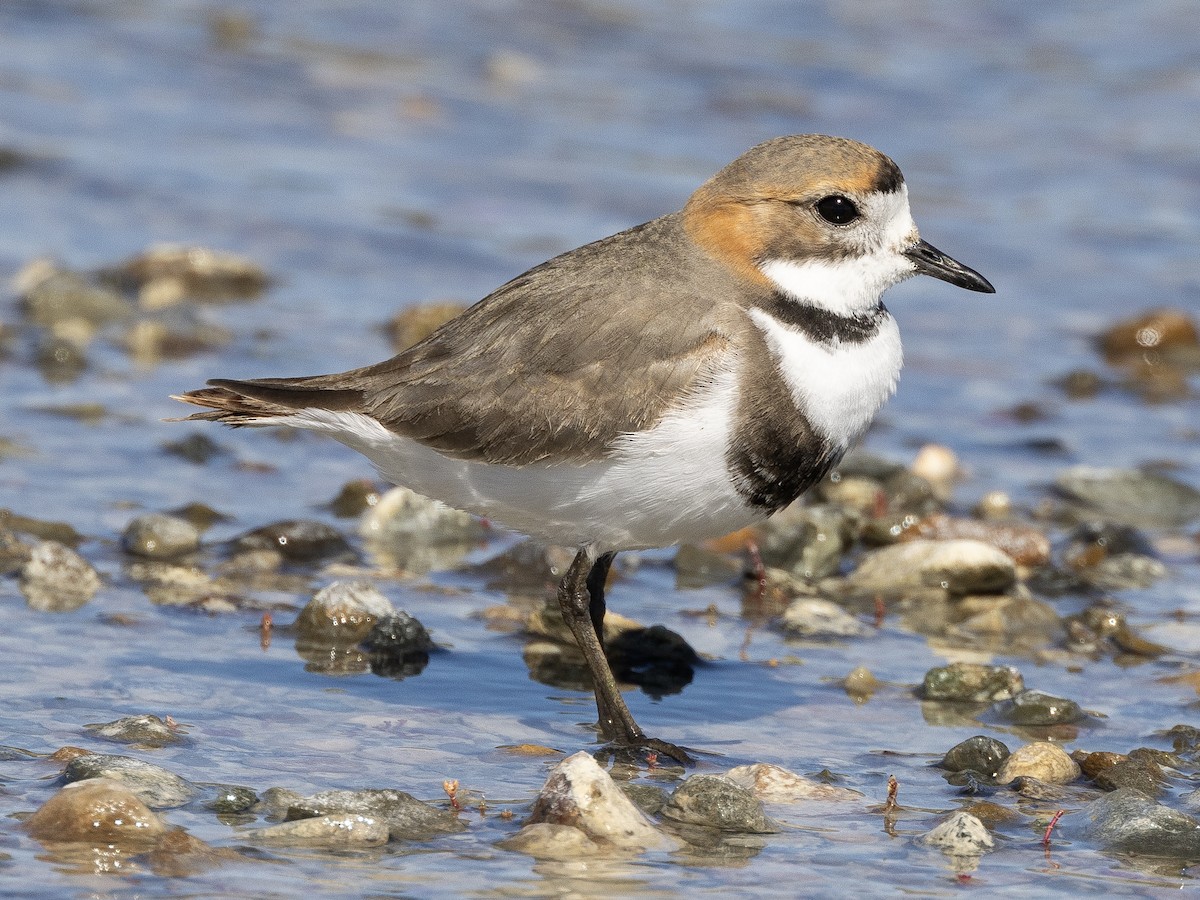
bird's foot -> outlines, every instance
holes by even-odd
[[[650,767],[677,765],[688,767],[696,765],[696,759],[684,749],[669,742],[639,734],[611,741],[598,752],[602,757],[626,764],[644,764]]]

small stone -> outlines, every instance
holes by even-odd
[[[955,518],[942,513],[937,513],[919,521],[900,536],[902,540],[928,539],[941,541],[964,539],[982,541],[1004,552],[1020,565],[1029,566],[1045,565],[1050,559],[1050,540],[1037,529],[1023,525],[1005,524],[961,518]]]
[[[939,488],[947,487],[959,475],[961,468],[957,457],[953,450],[943,445],[927,444],[919,450],[911,466],[911,471]]]
[[[1046,783],[1032,776],[1025,775],[1015,778],[1010,784],[1011,789],[1023,798],[1047,802],[1060,803],[1065,802],[1069,796],[1068,791],[1062,787]]]
[[[604,854],[606,850],[576,827],[541,822],[528,824],[515,834],[498,842],[497,846],[503,849],[522,853],[540,859],[574,861]]]
[[[1081,518],[1099,517],[1113,523],[1149,527],[1182,527],[1200,517],[1200,492],[1188,485],[1162,475],[1131,470],[1105,469],[1080,466],[1063,471],[1055,480],[1056,490],[1074,507]]]
[[[1109,327],[1099,338],[1100,348],[1110,363],[1121,363],[1129,358],[1144,359],[1148,353],[1171,353],[1175,351],[1196,351],[1200,346],[1200,334],[1194,321],[1184,311],[1168,308],[1158,308],[1117,323]]]
[[[853,541],[853,517],[840,507],[827,503],[810,505],[793,505],[773,517],[761,527],[757,542],[763,563],[770,568],[781,569],[796,577],[810,582],[836,573],[841,563],[842,557]]]
[[[336,497],[326,505],[335,516],[342,518],[356,517],[376,506],[382,497],[380,490],[374,482],[366,479],[357,479],[344,485]]]
[[[168,515],[155,513],[136,517],[128,525],[122,537],[122,545],[126,552],[136,556],[159,560],[173,559],[196,550],[199,546],[200,536],[198,529],[191,523],[183,519]]]
[[[1012,586],[1016,579],[1015,565],[1012,558],[1000,550],[981,541],[964,539],[941,541],[920,539],[875,549],[864,556],[858,567],[849,577],[847,586],[857,594],[881,593],[892,596],[913,592],[939,590],[954,595],[1000,593]]]
[[[613,673],[619,681],[638,685],[650,696],[655,699],[681,692],[693,680],[695,667],[700,664],[700,658],[683,637],[661,625],[655,625],[647,628],[630,629],[622,632],[606,644],[606,650]]]
[[[1019,748],[1011,753],[1001,766],[996,777],[997,784],[1008,784],[1022,776],[1029,776],[1050,784],[1067,784],[1077,779],[1081,773],[1078,764],[1058,745],[1047,742],[1035,742]]]
[[[1003,721],[1017,726],[1045,726],[1076,723],[1086,720],[1086,715],[1076,702],[1034,690],[1022,691],[1010,700],[999,702],[994,709],[995,714]]]
[[[104,754],[90,754],[70,760],[63,772],[63,778],[69,783],[99,778],[108,779],[119,782],[131,790],[149,807],[158,809],[181,806],[193,799],[199,791],[193,784],[162,767],[129,757]]]
[[[760,834],[775,833],[779,829],[766,817],[762,804],[752,791],[727,776],[719,775],[692,775],[676,788],[663,812],[663,816],[685,824],[714,828],[724,832]]]
[[[356,814],[343,813],[284,822],[266,828],[244,832],[240,836],[245,839],[268,844],[336,849],[377,846],[388,843],[389,829],[386,823],[378,819]]]
[[[214,796],[205,803],[205,807],[220,815],[236,815],[247,812],[259,803],[260,799],[252,789],[236,785],[217,785],[209,787],[216,790]]]
[[[589,839],[601,845],[635,852],[650,849],[674,849],[677,845],[676,840],[658,830],[650,821],[624,794],[589,754],[581,751],[560,762],[552,771],[534,803],[528,824],[545,823],[570,826],[582,831]]]
[[[407,348],[429,336],[439,327],[457,316],[466,309],[466,305],[456,301],[440,301],[407,308],[396,314],[386,325],[385,329],[391,339],[394,348],[398,352]]]
[[[30,607],[42,611],[68,611],[76,609],[88,602],[100,588],[101,580],[95,569],[75,551],[56,541],[42,541],[32,548],[28,562],[22,567],[20,575],[20,588]]]
[[[985,521],[997,522],[1007,520],[1013,515],[1014,509],[1011,497],[1003,491],[993,490],[984,494],[977,503],[973,511],[976,516]]]
[[[107,287],[96,285],[80,274],[60,269],[52,261],[38,260],[27,266],[17,277],[25,314],[32,323],[49,327],[68,320],[81,320],[95,326],[132,317],[134,306],[118,293]]]
[[[374,674],[398,680],[420,674],[429,662],[430,653],[435,646],[428,632],[420,622],[403,611],[398,611],[377,621],[361,642],[363,649],[367,651],[371,670]]]
[[[857,666],[847,675],[843,682],[843,686],[848,696],[860,703],[869,700],[880,687],[880,682],[869,669],[864,666]]]
[[[791,602],[780,618],[780,625],[788,636],[802,638],[858,637],[869,633],[869,628],[834,602],[817,598],[801,597]]]
[[[398,486],[386,492],[375,505],[365,512],[359,522],[359,533],[366,541],[371,555],[380,565],[411,573],[417,573],[448,568],[456,564],[488,536],[488,529],[478,518]]]
[[[669,793],[658,785],[626,782],[617,784],[625,794],[642,812],[651,817],[659,816],[669,801]]]
[[[128,744],[145,749],[155,749],[182,741],[186,731],[177,725],[169,724],[157,716],[150,714],[125,717],[108,723],[83,725],[85,729],[98,737],[115,742]]]
[[[145,296],[170,290],[173,294],[211,301],[222,301],[253,298],[262,293],[269,284],[269,278],[259,265],[244,257],[230,252],[203,247],[168,245],[154,246],[101,275],[125,287],[135,287]]]
[[[956,856],[977,856],[994,847],[994,840],[985,825],[976,817],[964,811],[957,811],[949,816],[933,829],[920,836],[920,842],[937,848],[947,855]]]
[[[1124,755],[1108,751],[1090,752],[1080,751],[1072,752],[1071,757],[1079,764],[1083,774],[1087,777],[1094,780],[1100,774],[1126,758]]]
[[[295,800],[288,805],[286,818],[299,820],[323,816],[352,816],[379,821],[384,824],[393,840],[427,840],[438,835],[456,833],[465,830],[465,825],[453,814],[418,800],[408,793],[392,789],[351,790],[331,790]]]
[[[379,622],[394,616],[396,612],[390,600],[371,584],[364,581],[342,582],[338,581],[317,592],[296,619],[297,641],[318,644],[358,645]]]
[[[1019,672],[1011,666],[990,666],[973,663],[957,662],[946,666],[933,668],[926,673],[920,693],[923,700],[931,701],[968,702],[979,703],[1010,699],[1024,690],[1023,679]]]
[[[1103,849],[1158,858],[1176,858],[1190,860],[1200,859],[1200,820],[1160,804],[1138,791],[1130,788],[1122,788],[1105,795],[1083,807],[1078,813],[1063,820],[1069,834],[1078,833],[1080,837],[1098,843]]]
[[[787,803],[810,800],[823,801],[851,801],[861,799],[862,795],[856,791],[802,776],[773,764],[757,763],[750,765],[740,766],[730,770],[725,777],[751,792],[762,802]]]
[[[315,520],[290,520],[270,524],[243,534],[233,540],[231,548],[234,552],[269,549],[277,550],[290,562],[310,562],[340,557],[353,559],[354,553],[342,535],[329,525]]]
[[[976,735],[961,742],[947,751],[941,763],[941,767],[951,772],[972,771],[991,778],[995,777],[1003,764],[1010,754],[1008,747],[1000,741],[984,735]]]
[[[25,823],[32,836],[41,842],[82,842],[138,848],[153,844],[166,830],[165,824],[128,787],[111,779],[97,778],[64,787],[48,800]]]

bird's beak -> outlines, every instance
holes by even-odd
[[[916,271],[969,290],[987,293],[995,293],[995,289],[987,279],[977,272],[961,264],[923,240],[919,240],[915,245],[901,252],[914,264]]]

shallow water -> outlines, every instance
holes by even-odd
[[[0,743],[46,753],[68,743],[125,753],[90,738],[81,726],[140,712],[168,713],[192,727],[186,744],[141,754],[193,780],[295,788],[395,786],[434,801],[451,777],[517,818],[467,816],[471,829],[450,839],[356,854],[273,852],[188,877],[80,874],[49,858],[10,818],[0,830],[0,893],[74,897],[126,892],[171,895],[586,895],[948,893],[958,882],[950,862],[910,841],[961,800],[928,763],[963,738],[1000,727],[926,721],[909,688],[944,657],[894,616],[873,636],[844,645],[794,645],[744,619],[734,586],[676,591],[668,552],[646,554],[613,586],[611,608],[677,630],[712,661],[679,696],[630,696],[635,717],[660,735],[713,752],[708,769],[763,759],[803,773],[828,768],[869,799],[857,809],[771,809],[789,827],[746,853],[577,865],[537,862],[493,846],[521,817],[550,763],[498,752],[501,744],[540,743],[572,752],[590,741],[591,697],[531,680],[516,638],[488,630],[475,613],[504,597],[461,572],[378,583],[446,647],[420,676],[402,681],[309,673],[285,633],[261,648],[256,610],[213,616],[152,606],[124,574],[116,540],[132,515],[202,500],[231,518],[206,536],[212,543],[273,520],[308,516],[369,465],[347,450],[312,437],[206,430],[230,452],[199,468],[160,448],[200,429],[159,421],[181,412],[167,397],[212,377],[329,372],[374,361],[391,352],[379,326],[400,308],[441,297],[469,301],[547,256],[679,207],[694,186],[750,145],[776,134],[816,130],[864,139],[890,154],[904,169],[923,236],[994,281],[994,298],[913,280],[890,291],[908,359],[900,390],[865,443],[871,451],[905,462],[927,441],[951,446],[970,470],[954,497],[962,510],[993,488],[1033,506],[1065,465],[1173,464],[1176,477],[1200,487],[1197,394],[1155,405],[1114,387],[1085,402],[1068,401],[1049,381],[1077,368],[1107,373],[1090,340],[1103,325],[1150,306],[1197,310],[1200,177],[1194,127],[1200,113],[1200,49],[1192,3],[666,3],[594,2],[213,3],[134,2],[0,4],[0,145],[20,153],[18,165],[0,171],[0,273],[47,254],[76,269],[110,265],[160,241],[236,249],[278,279],[261,301],[200,310],[235,336],[220,350],[141,368],[111,339],[94,342],[83,378],[51,384],[33,364],[34,347],[14,340],[0,359],[0,434],[20,451],[0,457],[0,507],[72,525],[88,538],[80,550],[109,580],[95,600],[72,614],[30,611],[12,579],[2,580]],[[1030,686],[1071,698],[1106,717],[1067,746],[1128,751],[1179,721],[1196,724],[1194,690],[1157,681],[1200,653],[1200,573],[1194,541],[1167,544],[1168,577],[1149,589],[1116,593],[1135,625],[1180,654],[1127,669],[1106,660],[1072,668],[1012,657]],[[1062,841],[1047,857],[1031,817],[1024,840],[1005,837],[970,879],[998,893],[1147,890],[1193,883],[1181,866],[1120,859]],[[51,793],[54,764],[0,762],[5,813],[33,810]],[[191,808],[166,816],[205,841],[236,847],[235,829]],[[833,682],[861,663],[890,685],[859,706]],[[906,808],[890,834],[876,811],[894,773]],[[217,40],[220,12],[252,23],[245,42]],[[92,424],[47,409],[99,403],[108,413]],[[1047,415],[1025,424],[1005,413],[1021,402],[1037,402]],[[20,317],[12,296],[0,309],[0,327]],[[264,598],[298,609],[309,592]],[[716,621],[684,613],[716,604]]]

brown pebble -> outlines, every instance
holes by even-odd
[[[28,819],[26,824],[33,837],[44,842],[92,842],[100,844],[141,845],[153,843],[165,830],[164,824],[130,789],[118,782],[105,778],[93,778],[69,784],[53,796]]]
[[[1078,750],[1070,755],[1079,765],[1084,775],[1091,779],[1126,758],[1123,754],[1106,751],[1089,752]]]
[[[1080,775],[1080,767],[1059,745],[1044,741],[1039,741],[1018,748],[1005,761],[997,774],[996,783],[1006,785],[1023,776],[1030,776],[1048,784],[1068,784]]]
[[[1115,324],[1102,334],[1100,340],[1101,349],[1110,362],[1118,362],[1132,356],[1140,356],[1149,351],[1200,347],[1200,332],[1192,319],[1183,311],[1167,308],[1160,308],[1141,314],[1136,317]]]

